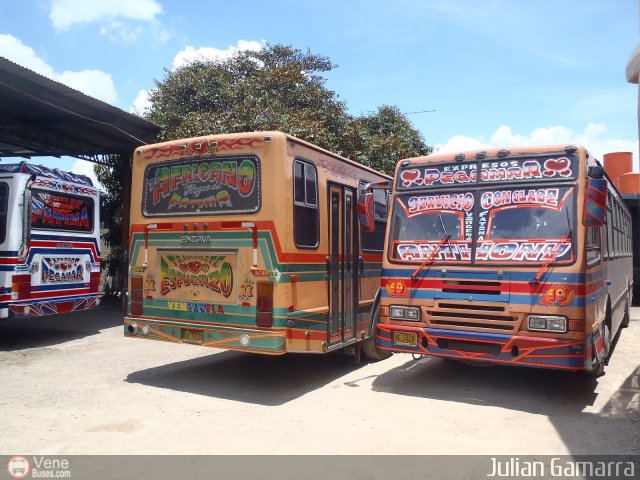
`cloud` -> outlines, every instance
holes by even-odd
[[[95,98],[114,105],[117,100],[117,92],[113,80],[109,74],[95,69],[79,71],[69,71],[57,72],[36,54],[32,48],[23,44],[19,39],[9,34],[0,34],[0,51],[4,57],[18,64],[44,76],[69,86]]]
[[[130,112],[135,114],[142,115],[151,107],[151,103],[149,99],[149,91],[142,89],[144,90],[140,90],[130,109]]]
[[[483,137],[477,138],[457,135],[448,139],[445,143],[435,145],[435,153],[452,153],[485,148],[544,145],[555,144],[576,144],[585,146],[597,158],[602,160],[604,154],[612,152],[629,151],[633,153],[635,158],[635,168],[638,169],[638,159],[639,145],[637,140],[631,140],[604,135],[608,132],[607,125],[600,123],[588,123],[583,132],[575,132],[567,127],[560,125],[538,128],[527,134],[514,133],[510,127],[506,125],[499,126],[487,141]]]
[[[132,28],[121,22],[117,21],[113,21],[103,25],[100,30],[100,34],[108,37],[113,41],[121,41],[125,43],[131,43],[137,40],[142,33],[143,29],[140,26]]]
[[[264,46],[264,42],[239,40],[236,46],[230,45],[226,50],[222,50],[212,47],[206,47],[196,48],[192,46],[187,46],[177,54],[174,58],[172,66],[176,69],[184,65],[197,60],[222,60],[227,59],[239,51],[260,51]]]
[[[98,22],[108,25],[117,19],[121,19],[153,23],[157,21],[156,17],[163,12],[162,6],[154,0],[51,0],[51,6],[49,17],[55,29],[59,32],[66,31],[75,24],[82,24]]]
[[[92,181],[94,186],[101,190],[102,187],[97,178],[94,171],[94,163],[83,160],[77,159],[70,169],[72,173],[88,176]]]

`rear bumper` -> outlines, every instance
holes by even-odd
[[[216,348],[265,354],[278,355],[286,353],[286,331],[273,329],[265,330],[246,328],[219,326],[207,324],[169,321],[137,317],[124,317],[124,336],[156,340],[174,343],[183,343]]]
[[[91,309],[98,307],[103,299],[101,294],[87,295],[79,297],[66,297],[54,299],[32,300],[25,300],[17,301],[6,304],[9,318],[19,318],[34,317],[67,313]]]
[[[591,343],[588,339],[576,341],[514,335],[469,332],[378,324],[376,334],[376,342],[379,347],[386,350],[483,362],[569,370],[584,370],[591,362]],[[398,339],[393,332],[415,333],[415,345],[405,339],[403,343],[393,342]]]

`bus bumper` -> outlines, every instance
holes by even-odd
[[[143,338],[164,341],[174,343],[183,343],[223,349],[234,350],[256,353],[278,355],[286,353],[286,330],[262,330],[247,328],[231,327],[159,320],[140,317],[124,317],[124,335],[128,337]]]
[[[19,318],[36,317],[57,314],[62,314],[91,309],[98,307],[101,303],[102,299],[102,294],[79,297],[69,298],[50,299],[38,301],[34,300],[25,300],[8,304],[8,314],[9,318]]]
[[[444,357],[455,359],[513,365],[570,370],[584,370],[591,361],[591,340],[565,340],[526,336],[454,331],[449,330],[377,324],[376,341],[379,348],[390,351]]]

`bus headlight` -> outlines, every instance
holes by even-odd
[[[419,321],[420,317],[420,311],[418,307],[398,306],[389,306],[389,317],[393,319],[400,320]]]
[[[528,315],[528,329],[534,331],[548,331],[560,333],[565,333],[567,330],[567,322],[566,317],[561,316],[541,315]]]

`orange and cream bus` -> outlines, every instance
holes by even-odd
[[[599,162],[582,147],[568,146],[516,148],[435,155],[403,160],[397,164],[383,259],[381,298],[377,324],[377,345],[383,350],[444,357],[463,360],[602,373],[611,351],[612,340],[621,326],[628,324],[633,276],[630,213]]]
[[[124,327],[126,336],[267,354],[283,354],[289,352],[326,352],[353,346],[374,358],[381,356],[370,333],[373,306],[380,284],[381,262],[387,215],[387,195],[380,191],[374,202],[374,232],[360,232],[357,211],[357,197],[362,186],[371,182],[390,181],[390,177],[281,132],[257,132],[206,136],[143,146],[133,153],[128,310]]]

